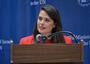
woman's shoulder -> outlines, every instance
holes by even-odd
[[[66,44],[72,44],[72,39],[69,37],[64,35],[64,39]]]
[[[33,44],[34,40],[34,36],[32,35],[28,36],[27,36],[20,39],[20,45],[24,45],[25,43],[25,45],[29,44]]]

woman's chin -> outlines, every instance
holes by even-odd
[[[45,31],[39,31],[39,33],[44,34],[46,34]]]

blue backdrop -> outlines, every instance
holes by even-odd
[[[88,57],[90,52],[89,49],[90,51],[90,27],[89,29],[90,25],[90,0],[0,0],[0,63],[1,64],[2,62],[3,52],[4,54],[5,52],[7,57],[9,54],[9,52],[7,52],[3,49],[5,49],[9,51],[6,46],[4,47],[1,45],[6,45],[2,43],[8,40],[13,40],[15,44],[18,44],[21,37],[28,36],[26,35],[31,35],[33,30],[34,24],[36,21],[39,8],[41,5],[48,4],[54,5],[59,11],[61,15],[62,24],[63,26],[63,30],[67,31],[71,31],[72,32],[76,35],[77,35],[77,39],[84,39],[84,63],[86,64],[90,64],[89,60],[90,58]],[[2,51],[3,50],[5,51]]]

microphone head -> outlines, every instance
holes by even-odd
[[[36,41],[39,42],[43,42],[44,43],[46,41],[47,37],[40,34],[37,34],[36,37]]]
[[[41,34],[37,34],[36,37],[36,41],[40,41],[41,39],[42,34],[41,36]]]

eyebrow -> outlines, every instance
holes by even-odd
[[[51,19],[50,17],[44,16],[45,17],[44,18]],[[43,18],[42,16],[37,16],[42,18]]]

